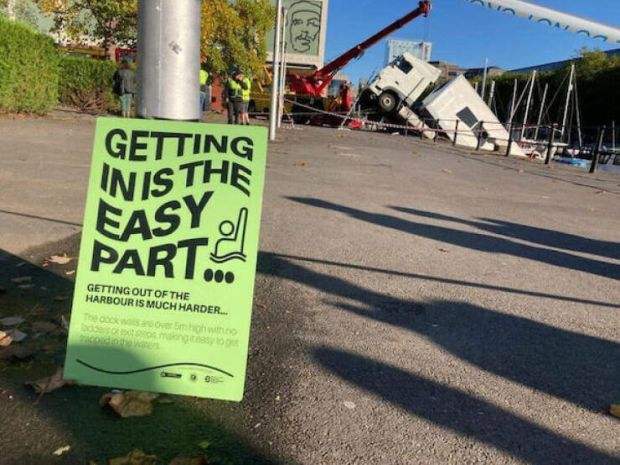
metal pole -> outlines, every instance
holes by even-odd
[[[573,78],[575,70],[575,66],[573,62],[571,65],[569,82],[566,101],[563,118],[562,123],[560,140],[563,140],[568,115],[568,111],[570,102],[571,95],[573,90]]]
[[[477,142],[476,151],[478,151],[481,149],[483,136],[483,127],[484,123],[482,120],[479,125],[478,132]]]
[[[615,155],[616,145],[616,133],[615,120],[611,122],[612,134],[612,149]]]
[[[511,122],[510,121],[508,130],[509,132],[509,136],[507,149],[506,153],[506,157],[509,157],[511,154],[512,147],[513,141],[513,123]]]
[[[606,130],[606,126],[603,126],[599,131],[598,139],[593,156],[593,157],[589,172],[591,173],[595,173],[598,163],[603,144],[603,142]]]
[[[552,153],[555,135],[555,125],[552,125],[548,128],[550,129],[550,133],[548,143],[547,152],[545,162],[546,165],[549,165],[552,157]]]
[[[199,83],[200,65],[200,0],[138,0],[138,87],[137,108],[138,116],[145,118],[196,121],[200,119],[200,87]]]
[[[541,123],[542,123],[542,119],[546,102],[548,92],[549,84],[545,84],[545,86],[542,99],[538,117],[537,122],[537,124],[534,136],[534,140],[537,140]]]
[[[281,61],[279,77],[280,83],[279,82],[280,90],[278,110],[277,128],[281,127],[282,120],[283,118],[285,105],[284,100],[285,85],[286,73],[286,31],[288,10],[285,8],[283,8],[283,19],[281,41]]]
[[[481,92],[481,96],[484,101],[485,96],[487,79],[488,71],[488,58],[485,58],[485,64],[483,74],[483,78]]]
[[[456,146],[457,144],[458,133],[459,129],[460,121],[458,118],[456,121],[454,135],[453,144],[451,145]]]
[[[271,97],[270,114],[269,137],[270,141],[276,141],[276,136],[279,98],[279,79],[280,45],[280,33],[282,25],[282,0],[277,0],[276,11],[276,19],[274,33],[274,46],[272,60],[272,76]]]
[[[8,18],[14,21],[16,20],[15,7],[15,0],[8,0],[6,9]]]
[[[535,81],[536,79],[537,71],[534,70],[532,73],[530,87],[527,100],[524,116],[523,126],[521,130],[520,139],[523,140],[528,121],[529,111],[531,104],[533,93]]]

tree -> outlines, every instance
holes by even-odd
[[[203,56],[207,58],[207,67],[212,74],[227,75],[232,65],[237,65],[248,74],[255,76],[260,75],[266,59],[266,34],[272,26],[275,10],[269,0],[202,0],[202,8],[201,21],[202,25],[201,52]]]
[[[620,57],[616,56],[611,56],[598,49],[593,50],[585,47],[579,51],[579,56],[576,62],[576,71],[579,78],[587,80],[591,79],[601,72],[607,71],[620,66]]]
[[[137,0],[36,0],[39,6],[43,12],[53,16],[55,24],[54,31],[65,34],[69,38],[81,42],[86,37],[108,50],[112,44],[131,46],[135,45],[136,37],[137,13]]]

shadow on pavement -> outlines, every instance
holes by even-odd
[[[298,262],[312,263],[362,271],[389,275],[425,281],[443,283],[458,286],[487,290],[539,298],[604,307],[616,309],[620,309],[620,303],[615,303],[548,293],[508,287],[447,278],[416,273],[405,272],[342,262],[290,255],[277,254],[277,257]]]
[[[403,409],[412,414],[464,436],[471,438],[499,449],[530,464],[542,465],[557,464],[617,464],[615,458],[564,437],[460,390],[440,384],[366,357],[330,348],[314,348],[313,358],[320,366],[344,380]]]
[[[247,415],[262,398],[261,387],[255,386],[248,390],[244,404],[239,404],[176,396],[164,396],[170,402],[155,404],[153,415],[145,417],[121,419],[99,406],[100,396],[112,389],[86,386],[69,386],[43,396],[37,405],[38,396],[22,383],[51,375],[64,362],[66,335],[61,333],[34,338],[29,326],[34,321],[51,321],[58,323],[61,315],[69,317],[74,283],[64,272],[75,269],[75,263],[64,267],[53,265],[43,269],[0,249],[0,317],[19,315],[27,319],[21,328],[30,335],[22,344],[29,344],[35,351],[35,355],[27,360],[0,361],[0,411],[4,420],[0,436],[0,464],[5,465],[84,465],[92,459],[103,465],[108,459],[125,455],[135,447],[158,456],[160,464],[166,465],[179,454],[200,456],[206,452],[213,464],[273,464],[281,462],[268,455],[267,439],[272,439],[268,424],[261,435],[265,443],[255,448],[257,433],[246,427]],[[36,264],[50,254],[66,252],[75,257],[79,236],[51,246],[32,259]],[[61,457],[54,457],[51,452],[68,444],[72,449]],[[101,347],[111,357],[119,357],[118,348]],[[260,369],[258,361],[248,375],[257,379],[260,374],[251,372]],[[29,277],[28,284],[16,284],[12,279]],[[206,439],[210,444],[206,451],[198,446]],[[271,386],[267,386],[269,398],[273,398]],[[137,359],[128,364],[142,365]],[[126,353],[123,357],[134,357]]]
[[[598,240],[543,228],[488,218],[479,218],[479,221],[473,221],[451,216],[412,208],[392,206],[391,209],[404,213],[439,220],[458,223],[477,228],[495,234],[531,242],[550,247],[558,248],[573,252],[578,252],[616,259],[620,259],[620,243],[609,241]]]
[[[394,216],[377,213],[372,213],[322,200],[311,198],[288,197],[288,199],[302,204],[342,213],[359,220],[414,235],[482,252],[504,254],[574,270],[614,279],[620,279],[620,265],[600,261],[550,249],[517,243],[506,239],[452,228],[413,222]]]
[[[277,262],[279,277],[316,289],[326,294],[355,301],[358,305],[335,303],[332,304],[346,311],[393,326],[400,327],[427,338],[459,358],[475,365],[485,371],[597,412],[604,412],[612,399],[620,398],[620,385],[617,370],[620,359],[620,344],[605,340],[560,329],[531,320],[498,312],[462,302],[436,301],[427,304],[401,299],[359,286],[344,279],[308,269],[276,255],[262,253],[259,262],[259,272],[268,273],[265,263]]]

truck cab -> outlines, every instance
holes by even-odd
[[[441,71],[424,61],[416,58],[408,52],[395,59],[378,74],[368,85],[366,90],[376,101],[376,106],[384,113],[389,114],[399,110],[402,105],[411,108],[416,101],[423,93],[429,85],[437,81],[441,75]]]

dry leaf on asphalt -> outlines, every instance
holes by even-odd
[[[103,395],[100,400],[100,405],[103,407],[108,406],[114,410],[117,414],[123,418],[129,417],[144,416],[150,415],[153,410],[152,401],[156,399],[159,395],[155,393],[144,392],[140,391],[126,391],[128,392],[111,393]]]
[[[209,465],[208,459],[209,458],[205,455],[198,457],[193,457],[179,456],[175,458],[171,461],[169,465]]]
[[[53,455],[58,456],[60,456],[70,451],[71,447],[67,445],[59,448],[53,452]]]
[[[12,340],[12,342],[14,342],[18,343],[23,341],[27,338],[27,334],[17,329],[6,330],[6,334],[8,334]]]
[[[62,367],[59,367],[54,375],[32,382],[28,382],[24,384],[32,387],[36,393],[41,394],[49,393],[61,388],[65,386],[74,384],[73,380],[67,380],[63,379],[63,371]]]
[[[14,359],[23,360],[33,356],[37,352],[34,347],[29,346],[21,344],[16,344],[9,347],[4,348],[0,349],[0,360],[9,360]]]
[[[142,451],[138,449],[134,449],[125,456],[112,459],[109,460],[109,465],[157,465],[157,457],[154,455],[147,455]]]
[[[0,331],[0,347],[8,347],[12,342],[13,341],[11,336],[8,332]]]
[[[65,253],[61,256],[55,255],[50,257],[46,259],[46,263],[51,263],[61,265],[65,265],[70,263],[73,259],[74,258],[67,256]]]
[[[19,325],[24,322],[23,318],[18,316],[14,316],[12,317],[7,317],[0,319],[0,324],[4,326],[4,327],[15,326]]]
[[[612,404],[609,409],[609,413],[613,416],[620,418],[620,404]]]

